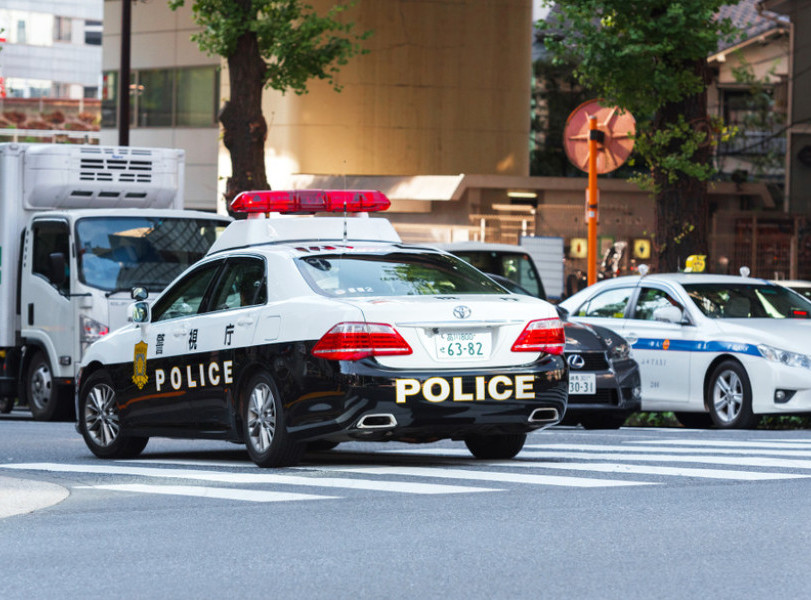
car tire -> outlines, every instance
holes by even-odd
[[[707,413],[687,412],[675,412],[674,415],[678,422],[683,426],[687,428],[698,429],[708,429],[713,427],[714,423],[711,416]]]
[[[315,440],[317,441],[308,442],[306,445],[306,450],[309,452],[318,452],[329,451],[333,449],[338,446],[340,442],[335,442],[324,440]]]
[[[99,458],[131,458],[140,454],[148,443],[148,437],[128,436],[121,428],[115,391],[110,376],[104,371],[96,371],[89,376],[82,386],[79,396],[79,405],[78,426],[88,448]]]
[[[596,413],[582,416],[579,420],[584,429],[590,430],[603,429],[619,429],[625,422],[629,414]]]
[[[15,404],[15,398],[11,397],[2,397],[0,400],[0,414],[7,414],[12,411]]]
[[[29,408],[35,420],[42,421],[73,420],[73,405],[71,401],[70,388],[57,385],[54,379],[53,372],[48,357],[41,351],[36,351],[33,356],[28,366],[25,383]]]
[[[251,378],[245,387],[242,400],[243,412],[244,442],[250,457],[259,467],[272,468],[296,465],[307,447],[303,444],[297,443],[291,440],[285,426],[285,412],[278,390],[270,376],[265,373],[258,373]]]
[[[732,360],[726,360],[717,365],[710,378],[707,389],[707,403],[711,418],[716,427],[722,429],[751,429],[757,426],[760,416],[752,413],[752,394],[750,382],[747,373],[741,364]]]
[[[526,440],[526,434],[498,434],[494,435],[472,435],[465,438],[464,441],[468,449],[475,458],[480,459],[509,459],[515,457],[522,449]]]

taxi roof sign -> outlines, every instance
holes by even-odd
[[[275,212],[285,214],[327,212],[346,212],[350,213],[383,211],[390,207],[390,201],[382,192],[374,190],[314,190],[260,191],[244,191],[236,196],[231,204],[232,211],[246,213],[264,213]]]

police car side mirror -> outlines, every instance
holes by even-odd
[[[145,301],[148,297],[148,293],[146,289],[142,287],[134,287],[131,291],[131,299],[138,301]]]
[[[144,301],[139,301],[130,305],[130,320],[135,323],[145,323],[150,321],[150,304]]]
[[[683,317],[683,313],[681,309],[671,305],[658,308],[653,312],[653,316],[654,320],[678,324],[682,322]]]

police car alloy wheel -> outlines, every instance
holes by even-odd
[[[130,437],[122,434],[116,397],[109,375],[103,371],[98,371],[90,375],[82,387],[79,398],[79,429],[91,451],[100,458],[131,458],[141,453],[149,439],[145,437]]]
[[[244,434],[246,447],[251,458],[259,467],[276,467],[292,465],[298,462],[305,448],[302,444],[296,443],[289,439],[283,420],[284,409],[276,387],[270,377],[264,373],[259,373],[251,378],[246,386],[243,399],[244,407]]]
[[[708,390],[708,404],[711,418],[718,428],[739,428],[746,429],[756,427],[760,417],[752,413],[752,395],[750,382],[746,372],[740,364],[734,361],[728,360],[718,364],[710,379]]]

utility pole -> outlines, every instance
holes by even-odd
[[[129,146],[130,104],[130,77],[131,47],[131,8],[132,0],[122,0],[121,37],[119,92],[119,110],[118,117],[119,139],[119,146]]]

